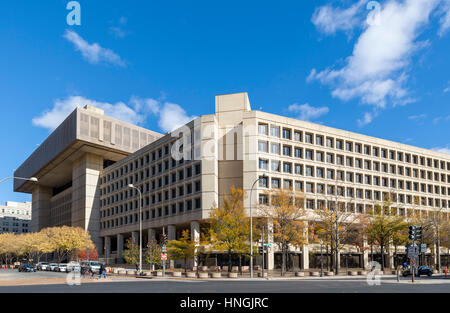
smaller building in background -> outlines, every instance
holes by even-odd
[[[0,206],[0,233],[14,233],[18,234],[30,232],[31,220],[31,212],[32,202],[25,202],[21,203],[8,201],[5,206]]]

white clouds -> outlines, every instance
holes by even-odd
[[[127,64],[115,53],[111,50],[102,47],[97,43],[90,44],[75,32],[70,30],[67,30],[63,37],[73,44],[76,50],[81,52],[83,58],[92,64],[98,64],[102,63],[111,64],[123,67]]]
[[[361,0],[346,9],[335,8],[330,5],[326,5],[321,7],[316,8],[311,20],[314,25],[318,28],[318,30],[326,34],[335,34],[338,30],[348,31],[353,29],[357,25],[361,23],[361,17],[357,14],[360,10],[366,1],[365,0]]]
[[[119,20],[118,26],[113,26],[109,29],[112,34],[117,38],[123,38],[127,36],[129,32],[125,30],[124,29],[127,23],[127,18],[125,17],[121,17]]]
[[[300,105],[296,103],[297,104],[293,104],[288,107],[288,111],[297,114],[297,119],[308,121],[319,117],[328,113],[329,112],[329,108],[328,107],[324,107],[318,108],[310,106],[308,103]]]
[[[123,121],[137,125],[143,124],[148,117],[153,116],[158,117],[158,124],[162,131],[169,132],[185,124],[195,118],[195,116],[188,116],[185,110],[177,104],[171,103],[161,103],[157,100],[150,98],[144,98],[132,97],[128,103],[121,102],[113,103],[101,102],[93,100],[80,96],[71,96],[65,99],[59,99],[55,100],[53,108],[43,112],[40,116],[33,118],[32,123],[37,126],[52,130],[56,129],[75,108],[90,105],[104,110],[106,115],[110,116]]]
[[[432,150],[443,153],[450,154],[450,149],[447,145],[447,147],[440,147],[432,148]]]
[[[160,115],[158,124],[161,129],[167,132],[172,131],[178,128],[196,118],[195,116],[188,116],[185,110],[180,106],[176,104],[166,102],[160,110],[159,117]]]
[[[362,119],[358,119],[358,123],[359,127],[362,127],[368,124],[370,124],[377,115],[377,113],[375,112],[366,112],[363,117]]]
[[[440,19],[440,27],[438,33],[441,38],[450,28],[450,0],[445,0],[442,4],[440,9],[440,13],[442,13],[442,15]]]
[[[38,126],[52,130],[59,126],[70,113],[77,107],[83,107],[86,105],[90,105],[104,110],[106,115],[134,124],[139,124],[144,121],[145,117],[132,107],[122,102],[118,102],[114,104],[92,100],[79,96],[71,96],[65,99],[59,99],[55,100],[53,108],[44,112],[40,116],[33,119],[32,122],[35,126]]]
[[[406,73],[409,69],[411,56],[419,49],[423,47],[427,42],[418,42],[417,37],[428,22],[429,16],[440,0],[406,0],[401,2],[397,0],[388,0],[380,9],[379,24],[366,25],[354,46],[352,55],[346,59],[346,64],[340,69],[328,68],[319,72],[314,68],[306,81],[317,80],[332,87],[332,96],[345,101],[359,99],[363,104],[372,105],[378,110],[386,107],[389,100],[395,105],[411,102],[411,99],[405,99],[408,94],[407,89],[404,85],[408,78]],[[373,120],[374,114],[366,113],[360,124],[369,124]]]
[[[420,120],[425,118],[428,116],[425,114],[421,114],[417,115],[413,115],[408,117],[409,120]]]

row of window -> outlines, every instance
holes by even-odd
[[[450,187],[447,187],[422,183],[384,177],[374,176],[360,173],[310,166],[304,166],[300,164],[295,164],[283,162],[281,168],[280,161],[272,161],[271,165],[271,170],[275,172],[282,172],[288,174],[294,173],[295,175],[335,180],[343,182],[345,181],[355,183],[378,186],[382,187],[404,189],[412,191],[437,194],[450,195]],[[267,170],[267,164],[261,163],[260,159],[260,169],[263,169]],[[260,180],[260,186],[264,181],[266,180]]]
[[[388,173],[389,174],[406,176],[420,179],[424,179],[434,181],[439,181],[445,183],[450,183],[450,174],[444,174],[436,172],[422,170],[414,168],[406,167],[393,164],[381,163],[369,160],[365,160],[351,157],[345,157],[341,155],[337,155],[316,151],[314,159],[314,151],[310,150],[306,150],[305,158],[306,160],[322,162],[330,164],[333,164],[372,171]],[[259,160],[259,169],[268,170],[269,159],[261,158]],[[277,160],[271,160],[271,170],[279,171],[281,161]],[[303,159],[302,148],[295,147],[294,150],[294,157]],[[282,154],[290,157],[290,146],[285,146],[285,150],[287,154]],[[284,161],[283,166],[292,167],[292,164]]]
[[[172,204],[169,208],[169,206],[162,207],[155,209],[146,211],[142,213],[142,220],[146,221],[160,218],[172,215],[181,214],[195,210],[201,209],[201,198],[197,198],[192,200],[187,200],[184,202],[180,202],[176,204]],[[123,225],[134,224],[139,223],[139,214],[135,213],[122,217],[101,222],[101,227],[102,229],[118,227]],[[116,208],[116,212],[120,209]]]
[[[301,192],[323,194],[337,196],[382,201],[386,196],[390,195],[394,198],[394,202],[406,203],[411,204],[414,202],[413,196],[400,194],[398,196],[394,193],[383,192],[375,190],[369,190],[352,187],[348,187],[329,185],[318,183],[298,181],[296,179],[295,181],[277,178],[271,178],[269,187],[269,177],[261,177],[259,183],[261,188],[267,188],[280,189],[278,188],[290,189],[294,188],[297,191]],[[438,206],[442,203],[445,208],[447,204],[447,200],[443,200],[430,198],[427,200],[422,200],[427,198],[425,197],[420,197],[422,205]],[[448,202],[450,205],[450,200]]]
[[[280,138],[280,133],[282,139],[305,143],[340,150],[376,157],[425,166],[432,167],[438,169],[450,171],[450,162],[447,161],[428,158],[408,153],[373,146],[342,139],[337,139],[332,137],[296,130],[286,127],[282,127],[275,125],[271,125],[264,123],[260,123],[258,126],[258,131],[260,135],[262,135]]]
[[[177,186],[167,190],[147,196],[144,196],[143,201],[143,205],[152,205],[159,202],[173,199],[194,193],[201,192],[201,181],[195,181],[194,183],[190,183]],[[117,202],[125,201],[130,198],[138,196],[138,191],[134,189],[131,189],[126,191],[117,193],[116,194],[102,199],[101,202],[102,207],[107,207],[105,206],[111,205]],[[150,192],[149,184],[146,184],[144,190],[144,185],[137,186],[141,191],[144,195]]]
[[[177,171],[163,177],[158,178],[146,183],[146,191],[159,189],[165,186],[171,185],[184,180],[201,174],[201,166],[202,165],[198,164],[193,167],[188,167]],[[152,177],[157,176],[157,173],[152,171],[151,174],[149,169],[146,171],[141,171],[140,175],[136,174],[115,182],[105,187],[102,187],[100,191],[101,195],[106,195],[115,191],[117,191],[126,187],[130,184],[134,184],[145,181]]]

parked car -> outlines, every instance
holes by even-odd
[[[67,272],[81,272],[81,267],[80,263],[76,262],[70,262],[67,266]]]
[[[18,267],[18,271],[21,272],[36,272],[36,268],[29,264],[23,264]]]
[[[55,268],[55,271],[58,272],[68,272],[67,264],[62,263],[58,264]]]
[[[47,266],[46,270],[49,271],[55,271],[55,268],[59,265],[56,263],[51,263]]]
[[[99,274],[100,269],[101,265],[99,262],[95,261],[85,261],[81,262],[82,271],[87,272],[88,272],[90,268],[91,270],[94,274]]]
[[[49,266],[49,263],[45,262],[39,262],[36,267],[38,269],[36,270],[42,271],[46,271],[48,266]]]
[[[426,266],[419,266],[419,268],[416,268],[415,271],[415,276],[419,277],[422,275],[426,275],[430,278],[433,274],[433,270],[430,268]],[[406,277],[412,275],[411,269],[409,267],[407,270],[403,271],[403,277]]]

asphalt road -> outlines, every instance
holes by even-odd
[[[79,286],[57,285],[22,286],[6,286],[0,287],[0,293],[394,293],[398,292],[417,293],[450,293],[450,280],[444,283],[441,279],[433,281],[424,279],[413,284],[406,281],[397,284],[393,279],[381,279],[381,286],[369,286],[364,278],[358,279],[329,279],[270,281],[190,281],[168,280],[143,280],[102,282],[83,284]]]

